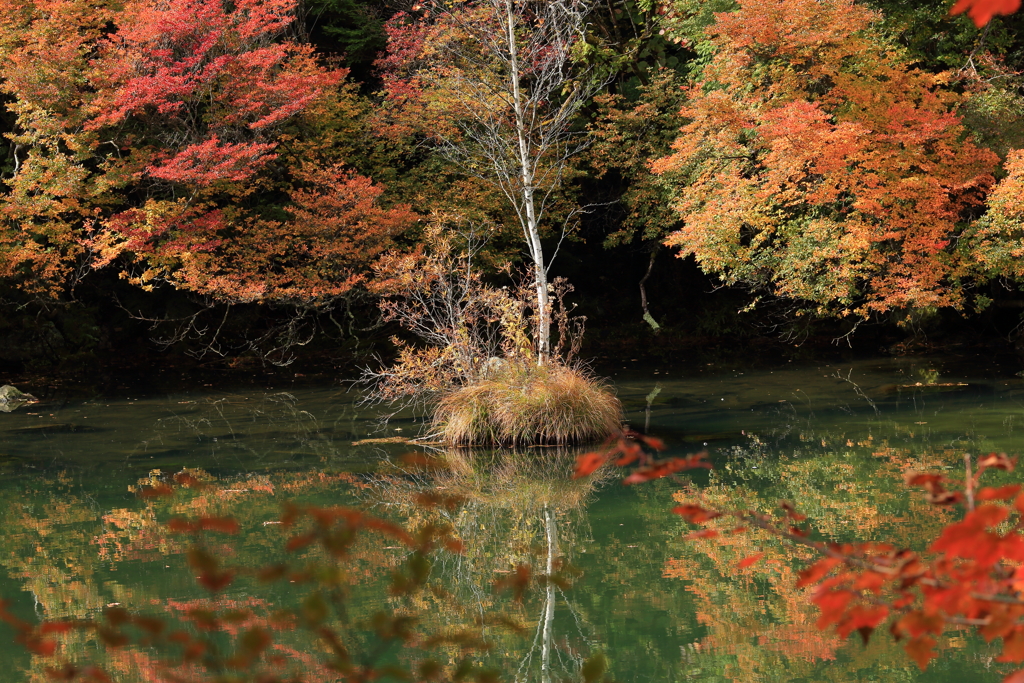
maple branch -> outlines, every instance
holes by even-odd
[[[899,568],[848,555],[817,541],[813,541],[799,534],[781,529],[757,513],[749,511],[727,513],[735,516],[742,522],[766,531],[776,536],[809,548],[826,557],[840,561],[850,566],[868,570],[895,578],[901,575]],[[1024,599],[1006,595],[970,591],[969,596],[977,600],[1014,605],[1024,605]],[[951,588],[952,584],[929,577],[919,575],[915,577],[903,577],[912,579],[914,583],[934,588]],[[900,564],[904,567],[912,557]],[[952,622],[952,617],[943,617],[948,621]]]

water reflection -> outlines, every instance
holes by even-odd
[[[444,628],[461,628],[474,623],[479,615],[496,614],[514,617],[527,628],[525,637],[506,634],[482,621],[481,636],[498,641],[486,664],[506,673],[511,680],[547,682],[578,678],[581,665],[594,650],[594,634],[586,613],[577,605],[570,586],[579,573],[572,563],[582,544],[591,540],[585,511],[599,485],[616,475],[607,469],[577,481],[571,478],[580,450],[561,448],[507,450],[449,450],[433,453],[428,467],[413,469],[396,463],[375,478],[375,498],[402,517],[449,524],[465,545],[465,553],[440,559],[437,576],[458,598],[454,601],[434,601],[430,606]],[[437,520],[428,518],[416,503],[424,493],[443,494],[456,504],[436,508]],[[538,579],[523,596],[518,579],[528,575]],[[507,586],[510,590],[495,592],[495,587]]]
[[[883,633],[865,647],[820,633],[805,595],[793,589],[795,558],[769,539],[743,535],[721,542],[680,540],[687,528],[670,510],[676,498],[700,494],[720,505],[771,509],[782,499],[795,501],[826,536],[840,540],[885,537],[913,546],[948,520],[901,486],[906,468],[959,471],[963,452],[1023,451],[1019,427],[1024,417],[1024,381],[1013,376],[977,376],[947,363],[884,360],[834,367],[717,372],[677,378],[664,373],[619,378],[618,387],[634,425],[666,438],[675,456],[707,447],[717,468],[685,487],[667,481],[630,489],[606,480],[569,480],[575,454],[566,451],[429,453],[437,466],[424,470],[401,460],[411,447],[402,444],[352,445],[363,438],[415,433],[413,419],[395,423],[385,435],[375,431],[375,417],[355,410],[352,396],[333,389],[241,395],[189,395],[28,406],[0,416],[0,588],[24,618],[90,617],[114,602],[163,615],[179,614],[185,604],[249,609],[254,624],[295,601],[295,591],[240,581],[216,604],[197,585],[184,557],[187,542],[163,532],[162,523],[172,515],[233,515],[242,523],[244,535],[214,548],[235,564],[254,567],[285,558],[278,518],[282,501],[370,506],[378,514],[406,524],[449,523],[466,545],[465,555],[438,556],[432,577],[445,591],[424,593],[407,605],[387,595],[387,577],[406,556],[400,545],[371,536],[353,551],[349,575],[352,623],[364,623],[381,608],[427,615],[420,629],[471,629],[493,644],[479,662],[502,671],[506,680],[547,682],[576,676],[581,660],[598,651],[609,654],[618,681],[815,681],[820,680],[997,681],[1001,673],[987,645],[951,631],[941,658],[922,674]],[[128,489],[186,469],[208,476],[212,488],[161,500],[140,500]],[[0,682],[44,681],[43,664],[0,638]],[[108,660],[124,681],[146,680],[151,653],[140,649]],[[303,633],[283,634],[280,653],[313,669],[320,655]],[[575,584],[535,583],[517,603],[513,584],[519,565]],[[65,642],[66,651],[86,659],[100,649],[96,638],[78,633]],[[415,503],[417,495],[430,492],[452,496],[458,504],[425,508]],[[736,561],[755,551],[767,553],[765,562],[738,573]],[[526,628],[519,636],[487,616],[506,614]],[[354,636],[369,644],[374,635],[365,629]]]

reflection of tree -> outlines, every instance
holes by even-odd
[[[227,563],[250,572],[287,559],[316,563],[324,554],[313,547],[299,554],[284,551],[285,538],[275,520],[280,519],[282,498],[320,505],[354,500],[347,491],[364,484],[349,473],[277,472],[253,476],[218,478],[196,469],[189,473],[207,483],[203,489],[180,490],[170,498],[117,500],[122,506],[104,510],[73,477],[63,474],[5,492],[6,504],[0,512],[0,567],[32,597],[27,605],[39,619],[97,619],[109,606],[120,605],[136,615],[151,615],[167,620],[167,628],[196,629],[187,616],[189,610],[232,612],[236,615],[221,628],[228,641],[247,628],[271,628],[272,614],[295,604],[297,592],[285,586],[261,584],[243,574],[227,595],[212,601],[197,584],[184,556],[193,540],[168,533],[164,524],[172,517],[235,517],[246,534],[240,542],[225,536],[210,538],[205,547]],[[156,681],[163,658],[144,647],[104,648],[96,632],[77,629],[57,635],[62,656],[82,664],[96,662],[123,681]],[[400,554],[384,548],[378,537],[367,537],[355,545],[346,563],[345,585],[356,595],[348,614],[353,624],[367,622],[385,593],[388,571],[399,564]],[[310,681],[316,681],[321,655],[304,632],[275,626],[274,652],[282,655]],[[23,677],[32,680],[49,680],[44,670],[53,663],[34,654]],[[130,488],[169,481],[158,469]],[[354,636],[362,642],[373,640],[366,628]]]
[[[437,573],[458,600],[437,600],[425,595],[421,608],[434,612],[447,628],[463,629],[474,623],[479,635],[495,643],[487,665],[512,673],[516,681],[538,680],[544,683],[576,676],[591,644],[584,616],[564,590],[572,570],[567,563],[582,542],[584,506],[603,474],[581,480],[571,480],[577,453],[569,450],[545,449],[537,451],[448,451],[425,469],[415,471],[399,468],[378,478],[376,496],[382,504],[398,508],[418,524],[439,523],[451,525],[466,551],[437,564]],[[508,638],[488,624],[488,614],[510,615],[533,627],[532,639]],[[495,584],[514,584],[526,566],[540,581],[540,590],[528,591],[520,603],[511,594],[493,591]],[[414,503],[424,493],[444,496],[455,504],[425,510]]]

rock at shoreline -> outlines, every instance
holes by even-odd
[[[39,401],[32,395],[23,392],[11,385],[4,385],[0,387],[0,412],[10,412],[26,404]]]

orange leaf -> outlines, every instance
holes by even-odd
[[[27,638],[22,641],[26,648],[34,654],[46,657],[53,655],[56,650],[57,645],[55,641],[49,640],[45,640],[38,638]]]
[[[818,561],[809,567],[799,572],[799,578],[797,584],[797,588],[802,588],[818,582],[834,568],[842,563],[840,560],[832,558],[826,558]]]
[[[175,517],[168,520],[166,525],[169,531],[173,533],[191,533],[197,530],[196,525],[184,518],[180,517]]]
[[[930,636],[924,635],[909,640],[905,646],[906,652],[918,665],[921,670],[925,670],[930,660],[935,657],[934,647],[936,640]]]
[[[575,471],[573,475],[573,479],[578,479],[590,475],[606,462],[606,455],[595,452],[589,452],[578,457]]]
[[[697,524],[706,522],[721,516],[721,513],[707,510],[699,506],[691,504],[685,504],[672,508],[672,512],[683,516],[687,521]]]
[[[1004,678],[1003,683],[1024,683],[1024,669],[1013,672]]]
[[[950,10],[951,16],[966,12],[978,28],[985,26],[994,15],[1008,15],[1017,11],[1020,7],[1020,0],[959,0]]]
[[[786,513],[787,517],[797,522],[799,522],[807,519],[806,515],[799,513],[793,504],[787,501],[780,501],[780,506]]]
[[[765,554],[764,552],[760,552],[746,557],[739,561],[737,565],[738,569],[744,569],[749,567],[753,565],[762,560]]]
[[[857,605],[850,609],[838,625],[837,630],[840,636],[845,638],[855,631],[860,632],[865,641],[870,634],[889,614],[888,608],[881,605]]]
[[[893,630],[894,634],[899,636],[906,635],[916,639],[927,633],[940,634],[945,626],[945,621],[940,615],[927,615],[919,611],[913,611],[906,614],[893,625]]]
[[[1024,628],[1018,627],[1008,634],[1003,636],[1003,648],[1002,653],[995,659],[1002,662],[1019,662],[1024,661]]]
[[[1022,486],[1018,484],[1012,484],[996,488],[994,487],[986,487],[979,490],[976,498],[978,501],[999,500],[1004,500],[1015,497],[1021,490]]]
[[[991,453],[988,455],[980,457],[978,461],[979,469],[979,473],[985,469],[998,469],[1006,471],[1013,471],[1016,458],[1011,458],[1005,453]],[[1017,4],[1019,8],[1019,0],[1014,0]],[[984,0],[975,0],[978,1],[986,1]]]
[[[654,449],[660,451],[665,450],[666,446],[662,440],[658,438],[644,435],[638,435],[638,438],[644,442],[645,444]]]
[[[464,554],[466,549],[465,544],[461,540],[455,539],[448,539],[444,544],[446,548],[451,552],[457,554]]]
[[[198,577],[199,583],[212,592],[218,592],[227,587],[234,579],[234,571],[219,571],[217,572],[205,572]]]
[[[285,546],[288,551],[295,551],[306,547],[312,544],[316,539],[316,534],[313,532],[302,535],[291,537]]]

